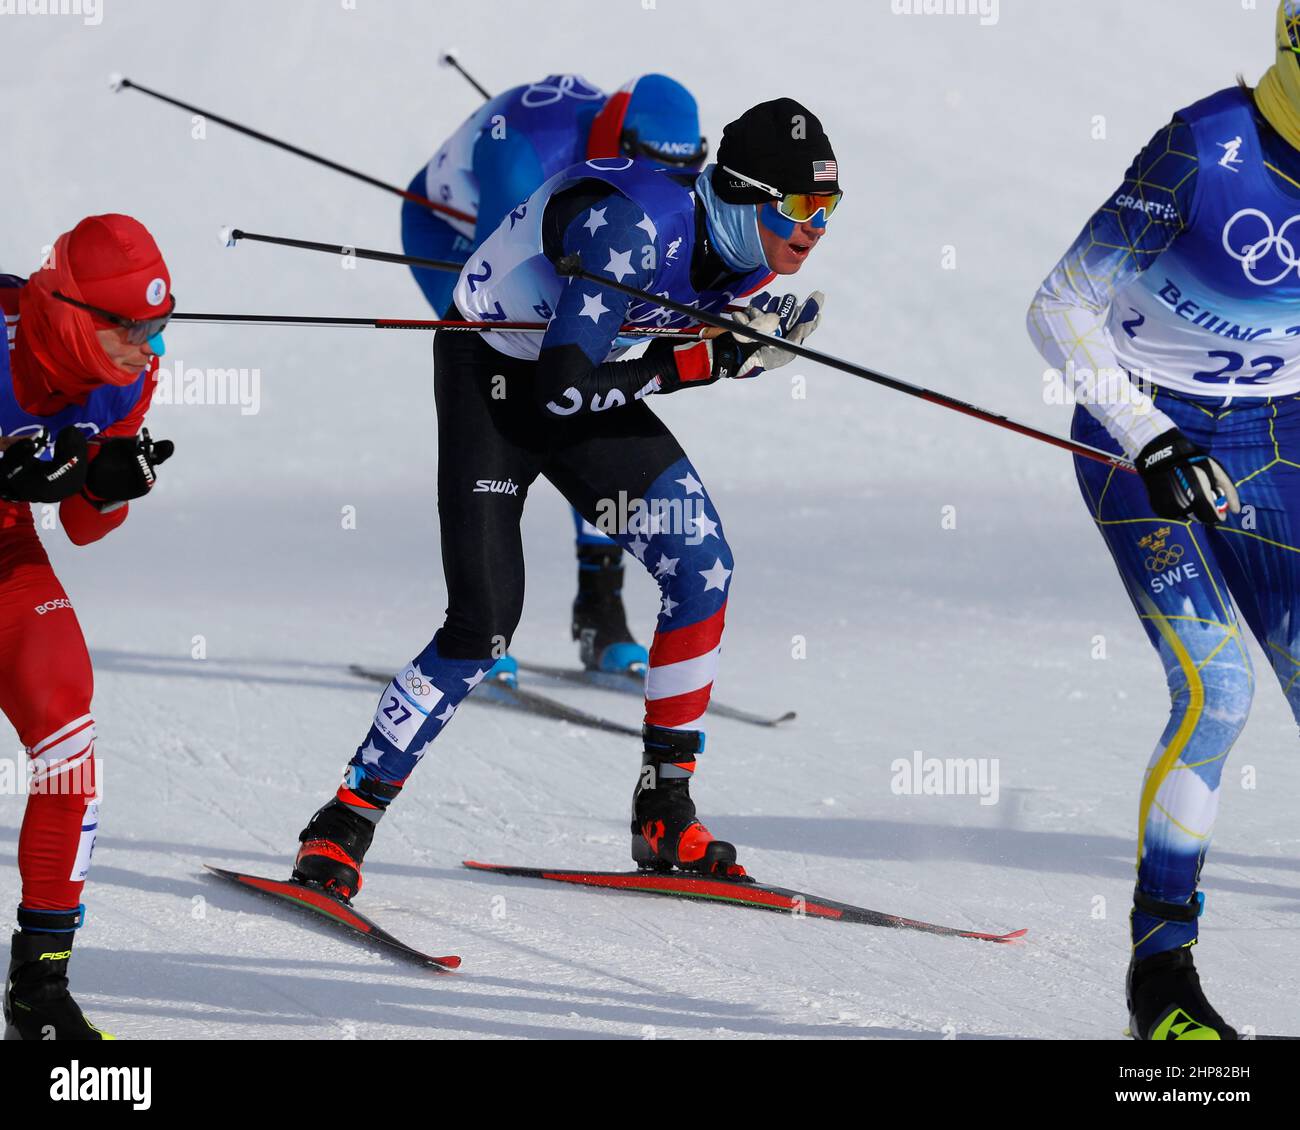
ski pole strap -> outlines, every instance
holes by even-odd
[[[44,933],[73,933],[85,923],[85,904],[79,904],[76,908],[68,910],[33,909],[19,906],[17,912],[17,919],[20,929],[25,932]]]
[[[1166,921],[1190,923],[1195,921],[1202,915],[1204,907],[1204,894],[1197,891],[1190,902],[1181,904],[1161,901],[1146,894],[1139,888],[1135,887],[1133,898],[1135,909]]]

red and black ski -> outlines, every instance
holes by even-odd
[[[813,918],[834,920],[890,928],[914,930],[939,935],[1008,943],[1020,942],[1028,931],[1023,929],[1001,935],[933,924],[818,897],[798,891],[751,882],[719,879],[676,872],[635,871],[617,872],[559,870],[464,861],[465,867],[513,877],[551,880],[580,886],[653,894],[742,906]]]
[[[458,956],[431,957],[404,943],[352,908],[350,904],[316,887],[294,881],[278,880],[219,868],[204,864],[209,871],[240,886],[308,910],[341,927],[352,935],[380,943],[395,956],[441,972],[449,972],[459,967],[462,959]]]

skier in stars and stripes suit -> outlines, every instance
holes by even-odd
[[[730,378],[748,378],[791,361],[794,354],[729,332],[684,344],[659,339],[638,359],[617,360],[632,341],[619,335],[625,321],[677,326],[689,321],[655,304],[556,273],[558,259],[577,252],[586,268],[649,293],[715,312],[804,266],[841,197],[834,153],[817,117],[791,98],[756,105],[726,127],[715,164],[686,175],[623,158],[591,160],[555,173],[509,215],[470,257],[456,284],[452,317],[548,320],[547,333],[436,334],[434,354],[439,436],[438,499],[449,607],[435,638],[388,685],[335,797],[314,814],[301,835],[294,876],[348,897],[361,888],[361,864],[378,821],[463,700],[492,667],[521,617],[524,585],[519,523],[529,487],[540,474],[651,572],[663,594],[647,672],[643,758],[633,800],[632,855],[638,866],[744,877],[734,846],[714,838],[697,818],[688,788],[705,740],[702,727],[717,664],[733,564],[714,500],[676,440],[651,410],[649,398]],[[736,322],[801,343],[818,324],[824,299],[816,292],[804,301],[760,295],[736,315]]]
[[[402,242],[407,255],[463,263],[510,211],[552,175],[583,160],[623,156],[682,171],[698,171],[707,156],[696,101],[684,86],[663,74],[643,74],[609,96],[577,74],[551,74],[540,80],[508,89],[485,101],[439,148],[410,184],[411,191],[473,215],[473,220],[440,215],[410,199],[402,205]],[[628,627],[623,600],[624,554],[619,545],[573,510],[578,571],[571,627],[584,668],[610,672],[645,671],[649,658]],[[439,317],[451,306],[455,274],[412,266],[412,274]],[[508,653],[499,659],[488,677],[515,680],[519,664]]]

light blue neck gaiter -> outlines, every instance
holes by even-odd
[[[695,182],[695,191],[703,204],[708,232],[724,262],[734,271],[750,271],[766,264],[758,224],[758,211],[753,204],[731,204],[718,199],[711,182],[711,176],[714,165],[710,165],[700,172]]]

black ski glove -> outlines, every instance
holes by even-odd
[[[660,393],[669,393],[684,387],[699,387],[726,378],[745,379],[789,363],[796,355],[777,346],[744,337],[742,329],[723,333],[710,339],[676,346],[672,352],[673,369],[660,377]],[[801,303],[795,295],[770,296],[765,293],[756,297],[747,308],[734,313],[732,319],[739,327],[748,326],[768,335],[785,338],[801,344],[818,326],[826,297],[820,292],[815,292]]]
[[[173,455],[174,445],[171,440],[153,442],[147,429],[142,429],[140,436],[111,438],[100,441],[98,455],[91,461],[82,494],[91,504],[103,510],[147,494],[156,482],[155,468]]]
[[[665,361],[658,374],[660,395],[686,388],[703,387],[732,376],[738,371],[742,362],[740,345],[732,334],[728,332],[711,338],[674,346],[666,342],[655,353],[663,353]]]
[[[75,494],[83,488],[87,475],[87,442],[84,432],[75,426],[69,425],[60,430],[53,444],[53,457],[50,461],[37,458],[49,445],[48,434],[43,431],[33,438],[23,438],[10,445],[0,456],[0,500],[23,503],[53,503]]]
[[[1146,487],[1152,509],[1160,518],[1182,521],[1193,519],[1212,525],[1222,521],[1229,511],[1236,513],[1242,508],[1235,485],[1219,463],[1194,444],[1176,427],[1149,442],[1138,455],[1136,465]]]

